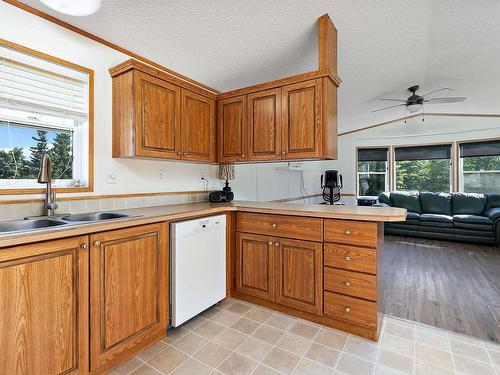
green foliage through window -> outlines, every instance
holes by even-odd
[[[451,174],[450,159],[435,159],[433,160],[414,160],[396,161],[396,190],[405,191],[421,191],[446,192],[450,191]]]

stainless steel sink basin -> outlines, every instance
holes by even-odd
[[[66,223],[59,221],[46,218],[41,219],[16,220],[0,222],[0,234],[23,231],[54,227],[57,226],[65,225]]]
[[[130,215],[121,213],[105,212],[98,213],[78,214],[73,215],[69,215],[61,217],[61,220],[69,222],[94,222],[108,220],[126,218],[132,216]]]

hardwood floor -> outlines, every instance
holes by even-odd
[[[385,313],[394,316],[485,339],[500,342],[500,247],[393,236],[386,236],[384,255],[384,283]]]

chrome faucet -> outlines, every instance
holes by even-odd
[[[40,169],[38,177],[38,183],[46,183],[45,202],[44,200],[43,214],[47,216],[53,216],[58,206],[55,202],[55,192],[52,191],[52,180],[51,175],[52,171],[50,155],[44,154],[41,162]]]

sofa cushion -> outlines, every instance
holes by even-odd
[[[379,195],[378,200],[381,203],[388,204],[386,205],[392,206],[391,193],[389,192],[384,192]]]
[[[481,215],[485,209],[487,200],[484,194],[474,193],[452,193],[452,211],[453,215]]]
[[[420,217],[420,215],[419,213],[407,211],[406,221],[418,221]]]
[[[486,209],[494,208],[496,207],[500,207],[500,194],[495,194],[491,193],[489,194],[485,194],[487,201],[485,210]]]
[[[420,202],[419,198],[419,194],[415,192],[392,192],[391,195],[392,205],[395,207],[405,208],[408,211],[419,213],[421,212]]]
[[[427,225],[439,227],[453,227],[453,217],[448,215],[436,214],[424,213],[420,215],[420,223],[423,225]]]
[[[487,231],[492,231],[493,227],[492,228],[493,221],[487,217],[475,215],[453,215],[454,227],[474,230]]]
[[[451,194],[447,193],[422,192],[420,194],[421,212],[430,214],[451,215]]]

